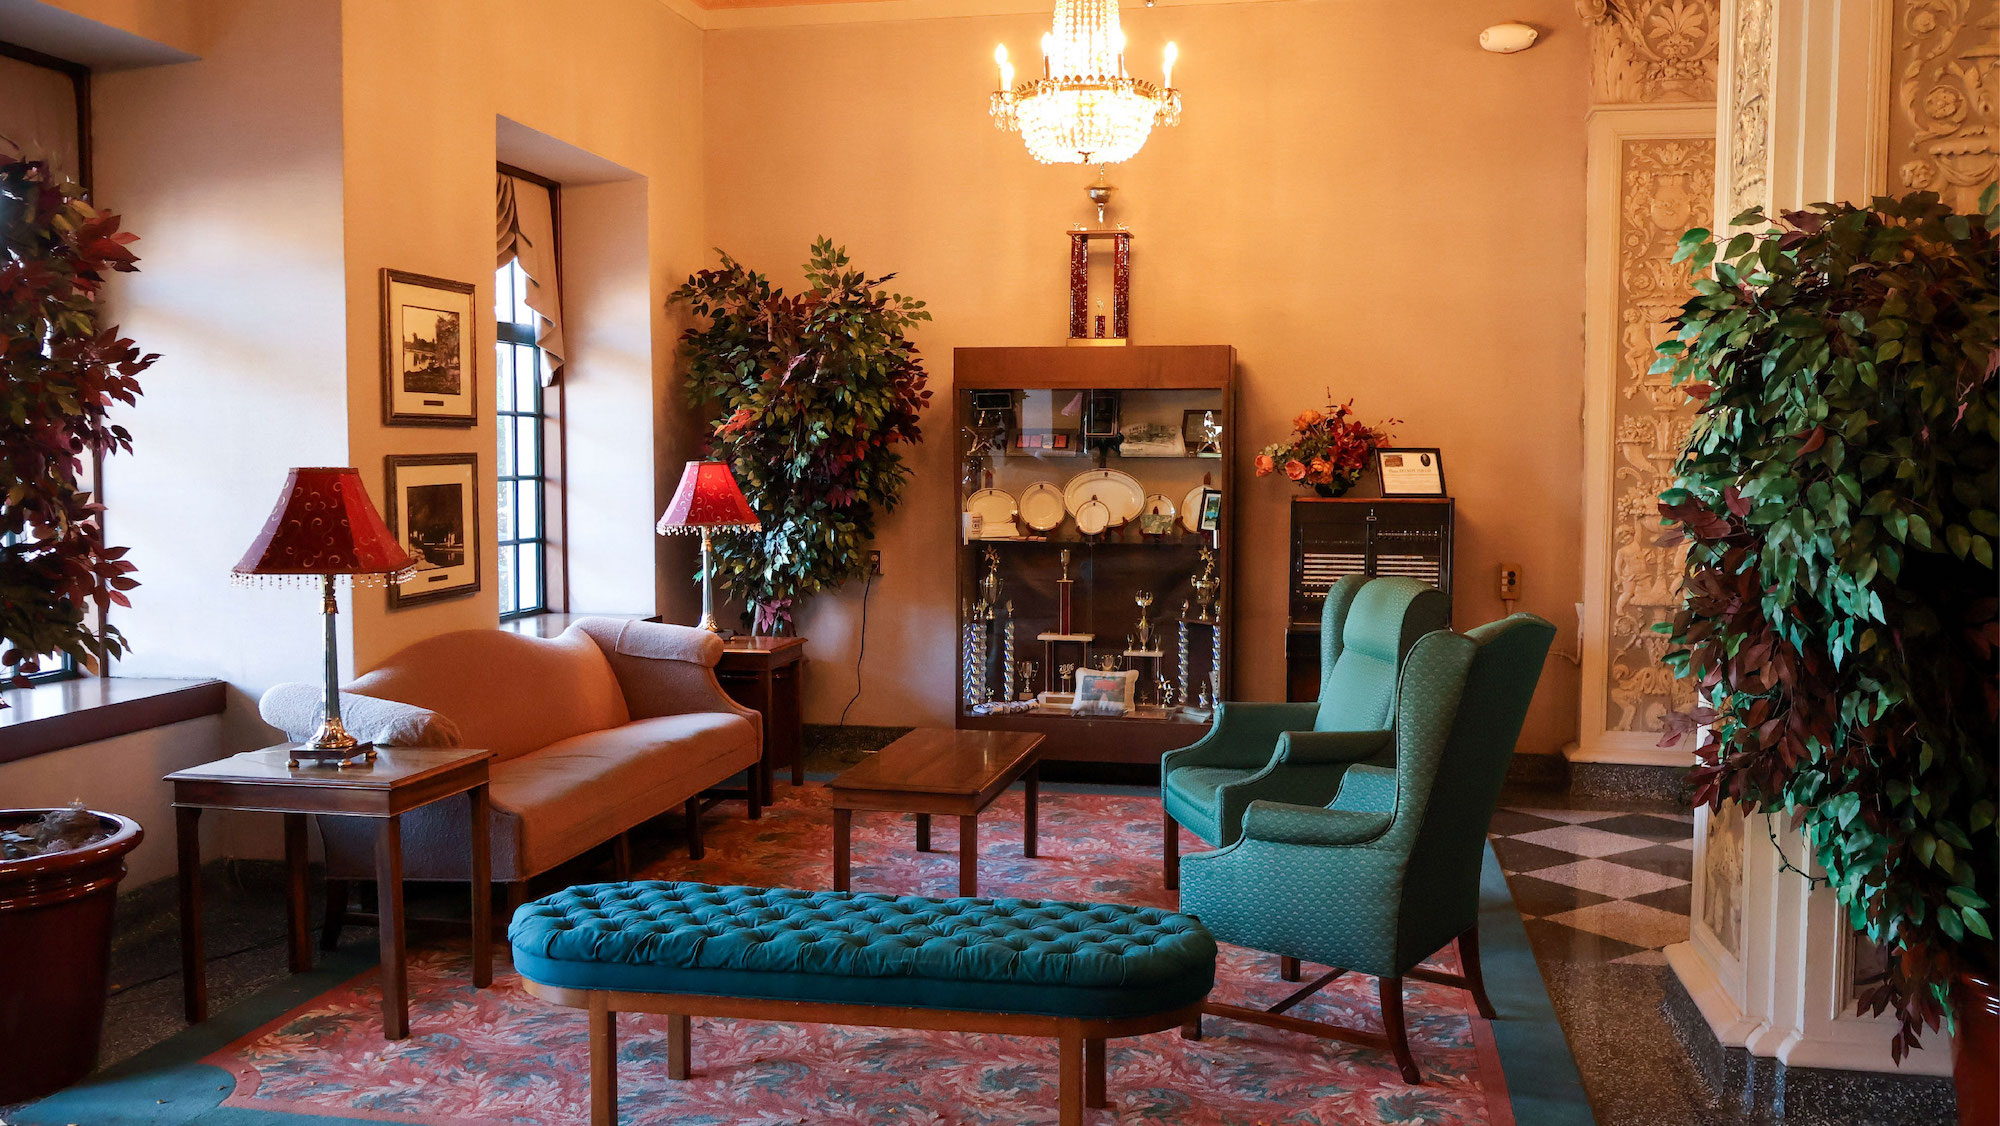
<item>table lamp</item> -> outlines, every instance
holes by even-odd
[[[699,627],[715,633],[723,632],[713,613],[710,550],[712,532],[716,529],[755,529],[761,526],[726,462],[710,460],[688,462],[672,500],[656,526],[656,531],[662,535],[700,530],[702,561],[702,617]]]
[[[291,585],[317,576],[322,590],[324,626],[324,711],[322,723],[311,739],[291,751],[291,766],[303,759],[344,765],[358,758],[372,761],[375,752],[346,731],[341,720],[335,622],[337,611],[336,580],[344,576],[352,582],[392,582],[408,577],[416,560],[397,543],[367,494],[358,470],[352,467],[292,468],[269,519],[233,572],[233,581],[243,585]]]

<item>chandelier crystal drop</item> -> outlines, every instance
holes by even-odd
[[[1030,154],[1042,163],[1109,164],[1128,160],[1140,150],[1153,128],[1178,124],[1182,99],[1170,80],[1178,49],[1171,42],[1166,46],[1163,82],[1159,85],[1127,75],[1124,64],[1125,41],[1116,0],[1056,0],[1051,32],[1043,37],[1044,75],[1017,84],[1004,45],[994,52],[1000,72],[1000,87],[991,96],[990,112],[998,129],[1019,131]]]

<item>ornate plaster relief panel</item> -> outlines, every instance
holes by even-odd
[[[1578,13],[1591,31],[1592,101],[1601,104],[1709,102],[1715,100],[1719,33],[1718,0],[1577,0]]]
[[[1975,211],[1978,194],[2000,174],[2000,146],[1996,146],[1996,133],[2000,133],[2000,5],[1991,0],[1896,0],[1892,26],[1893,86],[1887,133],[1889,173],[1892,193],[1933,190],[1962,213]]]
[[[1717,151],[1713,139],[1627,139],[1620,145],[1621,199],[1617,303],[1620,346],[1613,411],[1611,606],[1607,624],[1608,663],[1606,729],[1660,733],[1666,713],[1692,705],[1692,687],[1660,663],[1669,641],[1651,627],[1670,618],[1678,606],[1683,550],[1659,546],[1658,495],[1671,485],[1675,461],[1688,436],[1694,412],[1685,394],[1672,386],[1669,373],[1650,374],[1656,345],[1670,334],[1666,322],[1692,293],[1687,266],[1671,262],[1682,232],[1709,225]]]
[[[1727,62],[1728,110],[1721,127],[1727,143],[1726,164],[1722,170],[1726,192],[1725,213],[1715,217],[1722,223],[1751,208],[1769,208],[1770,104],[1773,70],[1772,24],[1774,0],[1734,0],[1733,11],[1726,4],[1722,15],[1733,18]]]

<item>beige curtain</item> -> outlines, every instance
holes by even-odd
[[[536,183],[501,173],[497,179],[497,269],[517,258],[529,280],[526,302],[538,316],[537,341],[542,353],[542,382],[545,387],[554,383],[565,356],[555,238],[553,201],[550,190]]]

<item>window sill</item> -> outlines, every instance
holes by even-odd
[[[200,717],[221,714],[226,703],[226,685],[222,681],[115,677],[101,678],[84,677],[0,691],[7,708],[0,710],[0,764]]]

